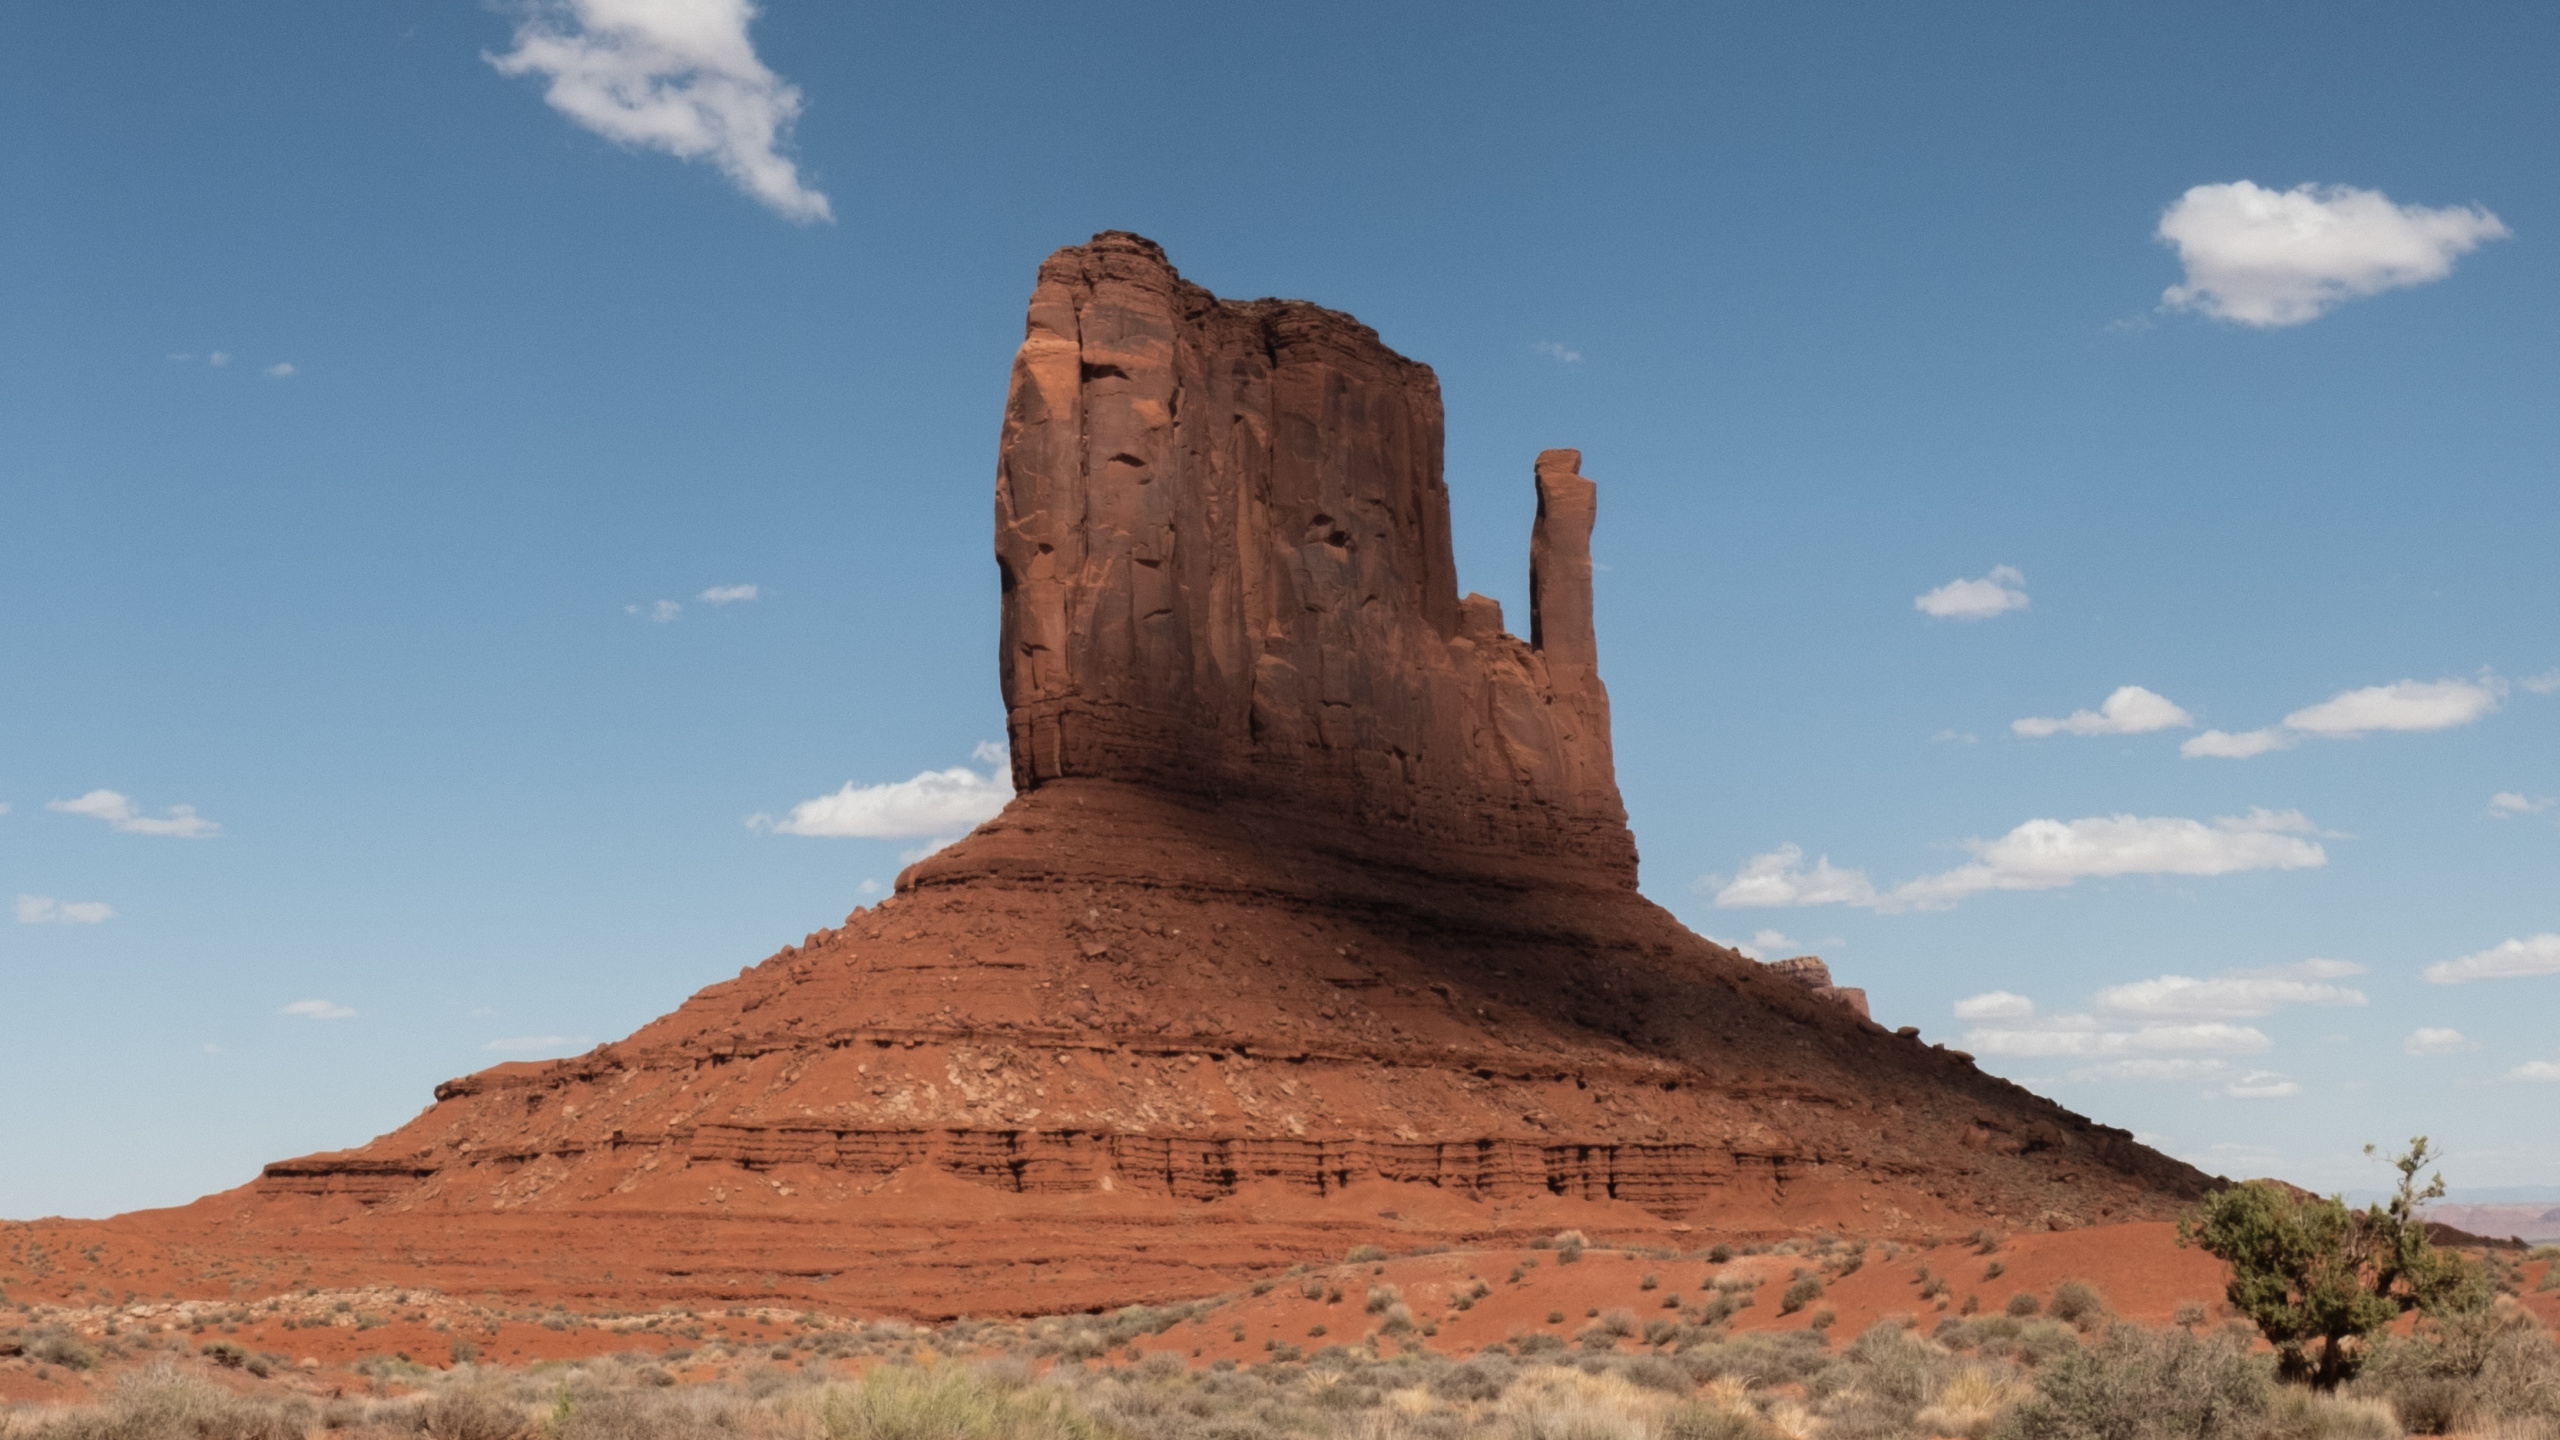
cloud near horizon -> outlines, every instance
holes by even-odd
[[[2030,606],[2021,571],[2003,564],[1977,579],[1957,579],[1914,598],[1913,607],[1935,618],[1978,620]]]
[[[113,918],[115,913],[111,906],[103,902],[61,902],[51,897],[21,893],[15,899],[14,912],[16,920],[23,924],[41,924],[46,923],[71,925],[98,924]]]
[[[279,1014],[317,1021],[337,1020],[355,1017],[359,1012],[353,1008],[337,1004],[328,1000],[315,998],[293,1002],[282,1007]]]
[[[787,220],[803,223],[834,219],[828,197],[804,184],[795,162],[781,153],[804,103],[799,89],[783,80],[758,59],[747,31],[758,10],[747,0],[532,0],[515,33],[515,50],[483,57],[504,76],[547,76],[546,102],[585,128],[621,144],[713,164],[741,190]]]
[[[2185,269],[2185,280],[2163,292],[2162,305],[2262,329],[2306,324],[2343,301],[2439,280],[2451,274],[2455,260],[2486,242],[2512,234],[2496,215],[2476,205],[2441,208],[2395,204],[2378,191],[2306,183],[2281,192],[2245,180],[2192,187],[2162,213],[2154,237],[2175,249]]]
[[[175,838],[212,838],[222,833],[220,824],[200,816],[191,805],[172,805],[163,817],[144,816],[124,794],[99,788],[71,800],[48,801],[46,807],[50,811],[101,819],[117,832]]]
[[[2144,734],[2168,728],[2191,728],[2195,721],[2185,709],[2143,686],[2129,685],[2114,690],[2096,711],[2082,709],[2062,718],[2028,717],[2012,721],[2012,732],[2034,739],[2065,733],[2080,736]]]
[[[906,839],[934,837],[935,849],[996,815],[1014,795],[1009,773],[999,768],[983,774],[964,767],[925,771],[907,780],[863,786],[848,781],[840,791],[801,802],[778,820],[762,813],[748,818],[749,827],[770,833],[830,838]],[[982,760],[990,747],[982,744],[975,753]]]
[[[2214,728],[2186,741],[2180,748],[2184,757],[2242,759],[2292,747],[2305,735],[2346,740],[2377,732],[2426,732],[2465,726],[2496,710],[2506,695],[2508,683],[2493,674],[2476,681],[2449,679],[2423,683],[2410,679],[2341,692],[2330,699],[2288,714],[2278,726],[2234,734]]]
[[[2477,980],[2560,974],[2560,933],[2543,932],[2524,939],[2511,938],[2490,949],[2428,966],[2423,977],[2432,984],[2455,985]]]
[[[1823,856],[1811,872],[1802,868],[1803,849],[1790,843],[1751,858],[1731,880],[1706,875],[1695,888],[1712,888],[1717,908],[1743,908],[1845,904],[1883,911],[1945,908],[1966,897],[1994,890],[2040,890],[2070,886],[2081,879],[2136,875],[2216,876],[2250,870],[2319,868],[2327,863],[2324,848],[2306,836],[2317,829],[2301,812],[2258,810],[2205,822],[2181,817],[2140,817],[2127,814],[2071,820],[2031,819],[1996,840],[1962,842],[1977,858],[1965,865],[1880,892],[1862,870],[1836,868]]]

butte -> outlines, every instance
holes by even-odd
[[[1346,1246],[1508,1243],[1570,1225],[1635,1241],[1837,1230],[1879,1237],[2166,1218],[2208,1177],[1867,1016],[1814,966],[1764,967],[1698,936],[1639,895],[1595,647],[1589,547],[1597,493],[1571,449],[1536,456],[1528,639],[1507,634],[1496,602],[1456,591],[1437,378],[1351,317],[1294,300],[1224,301],[1181,278],[1152,241],[1112,231],[1042,264],[1005,408],[994,499],[1003,685],[1016,796],[997,818],[903,873],[893,896],[706,989],[630,1037],[565,1062],[508,1064],[446,1083],[418,1118],[363,1147],[271,1164],[253,1183],[176,1210],[13,1228],[60,1253],[94,1242],[154,1252],[162,1282],[187,1294],[377,1283],[634,1305],[728,1300],[926,1315],[1053,1312],[1206,1293]]]

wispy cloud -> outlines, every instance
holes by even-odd
[[[2163,292],[2163,304],[2254,327],[2269,328],[2306,323],[2345,300],[2439,280],[2451,273],[2456,259],[2486,242],[2512,233],[2494,214],[2478,206],[2439,208],[2395,204],[2378,191],[2306,184],[2282,192],[2244,181],[2194,186],[2164,211],[2155,238],[2175,248],[2186,270],[2185,281]]]
[[[1569,366],[1581,364],[1585,356],[1579,350],[1554,341],[1540,340],[1532,346],[1533,352]]]
[[[1845,904],[1859,906],[1874,904],[1878,893],[1863,870],[1833,868],[1827,856],[1820,857],[1811,871],[1804,868],[1802,847],[1790,842],[1750,858],[1730,881],[1718,876],[1704,876],[1692,888],[1712,890],[1718,908],[1754,908]]]
[[[934,838],[938,844],[917,853],[918,858],[997,814],[1014,794],[1008,773],[1000,769],[981,774],[964,766],[921,773],[907,780],[863,786],[849,782],[837,792],[798,803],[780,820],[762,813],[749,817],[748,826],[771,833],[833,838]]]
[[[113,918],[115,911],[105,902],[60,902],[52,898],[21,893],[15,899],[15,917],[19,923],[97,924]]]
[[[2554,802],[2550,797],[2529,797],[2519,792],[2496,792],[2491,798],[2488,808],[2490,814],[2498,819],[2540,813],[2552,809]]]
[[[2560,974],[2560,933],[2542,932],[2526,938],[2511,938],[2489,949],[2427,966],[2423,977],[2432,984],[2453,985],[2479,980]]]
[[[2215,876],[2252,870],[2315,868],[2326,864],[2325,850],[2308,836],[2317,829],[2301,812],[2256,809],[2243,816],[2217,817],[2209,822],[2180,817],[2103,816],[2071,820],[2033,819],[1997,839],[1961,842],[1976,857],[1971,863],[1880,892],[1863,870],[1832,867],[1826,855],[1807,871],[1801,847],[1790,843],[1752,857],[1733,878],[1703,876],[1692,888],[1712,891],[1719,909],[1847,904],[1885,911],[1944,908],[1973,895],[1998,890],[2039,890],[2066,887],[2082,879],[2135,875]]]
[[[2446,1055],[2478,1049],[2477,1043],[2464,1036],[2458,1029],[2437,1027],[2419,1027],[2403,1040],[2401,1048],[2405,1054],[2417,1057]]]
[[[2125,1019],[2172,1020],[2230,1019],[2263,1016],[2288,1006],[2361,1007],[2369,1003],[2362,991],[2327,983],[2332,979],[2363,972],[2364,967],[2347,962],[2314,959],[2297,965],[2233,971],[2202,979],[2172,974],[2100,989],[2095,996],[2096,1011]]]
[[[207,363],[215,368],[227,367],[232,361],[233,357],[225,352],[217,350],[209,353],[207,357]]]
[[[2560,669],[2552,669],[2524,679],[2518,683],[2526,690],[2535,694],[2551,694],[2560,691]]]
[[[833,219],[828,198],[804,183],[794,162],[782,153],[804,101],[799,90],[776,75],[757,57],[747,31],[757,11],[747,0],[531,0],[511,53],[484,57],[502,74],[547,76],[546,101],[573,121],[617,143],[713,163],[740,189],[786,219],[801,222]]]
[[[1915,597],[1913,607],[1933,617],[1972,620],[1985,619],[2013,610],[2027,608],[2030,603],[2022,572],[2004,564],[1973,580],[1960,578]]]
[[[2181,754],[2190,757],[2241,759],[2291,747],[2304,735],[2346,740],[2377,732],[2425,732],[2465,726],[2496,710],[2507,692],[2506,682],[2493,674],[2478,680],[2445,679],[2426,683],[2410,679],[2346,691],[2287,715],[2279,726],[2234,734],[2212,729],[2183,743]]]
[[[755,584],[736,584],[738,585],[715,586],[703,590],[697,597],[702,602],[716,606],[755,601],[759,599],[759,587]]]
[[[279,362],[264,369],[263,373],[271,378],[286,378],[298,372],[296,368],[291,362]]]
[[[1972,863],[1898,886],[1888,898],[1893,904],[1938,909],[1969,896],[1993,890],[2041,890],[2071,885],[2082,879],[2134,875],[2215,876],[2251,870],[2317,868],[2327,862],[2321,845],[2302,837],[2316,828],[2299,812],[2256,809],[2243,816],[2217,817],[2209,822],[2180,817],[2140,817],[2126,814],[2070,820],[2034,819],[1996,840],[1963,842],[1977,857]]]
[[[324,999],[315,998],[296,1001],[283,1006],[279,1013],[286,1016],[316,1021],[330,1021],[354,1018],[359,1012],[353,1008]]]
[[[2530,1081],[2560,1081],[2560,1061],[2540,1060],[2523,1063],[2507,1072],[2507,1079]]]
[[[99,788],[74,799],[47,801],[47,810],[99,819],[118,832],[153,836],[194,839],[219,836],[221,825],[199,815],[191,805],[171,805],[163,816],[153,817],[140,812],[124,794]]]
[[[2148,733],[2164,729],[2192,727],[2194,721],[2186,710],[2142,686],[2128,685],[2114,690],[2096,711],[2082,709],[2062,718],[2028,717],[2013,721],[2011,729],[2021,736],[2040,738],[2066,733],[2078,736],[2119,735]]]
[[[2224,1086],[2224,1093],[2234,1098],[2247,1099],[2266,1099],[2287,1098],[2299,1095],[2302,1088],[2300,1084],[2277,1072],[2253,1069]]]
[[[661,598],[645,609],[637,604],[628,604],[623,607],[627,614],[644,615],[654,623],[665,624],[680,619],[683,609],[681,602]]]

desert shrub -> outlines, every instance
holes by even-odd
[[[2062,1322],[2086,1327],[2086,1322],[2092,1322],[2108,1313],[2105,1302],[2096,1289],[2083,1281],[2067,1280],[2056,1287],[2049,1309],[2051,1315]]]
[[[2374,1344],[2357,1385],[2357,1393],[2389,1400],[2411,1434],[2444,1434],[2472,1428],[2476,1423],[2537,1419],[2560,1420],[2560,1344],[2514,1301],[2502,1301],[2496,1309],[2424,1319],[2410,1336],[2384,1336]]]
[[[1346,1255],[1346,1262],[1355,1264],[1382,1261],[1388,1257],[1384,1249],[1374,1244],[1363,1244],[1353,1247]]]
[[[2041,1302],[2037,1296],[2030,1292],[2021,1292],[2013,1295],[2004,1308],[2005,1314],[2014,1318],[2023,1319],[2037,1315],[2042,1307]]]
[[[1578,1262],[1588,1244],[1586,1237],[1579,1230],[1566,1230],[1555,1236],[1552,1241],[1553,1247],[1557,1252],[1558,1264],[1569,1264]]]
[[[1401,1299],[1400,1290],[1392,1285],[1373,1285],[1368,1288],[1364,1308],[1366,1314],[1382,1314]]]
[[[236,1396],[216,1386],[180,1372],[164,1363],[120,1377],[103,1404],[15,1418],[0,1411],[0,1434],[32,1440],[162,1440],[166,1437],[188,1437],[192,1440],[302,1440],[316,1418],[310,1403],[297,1397],[280,1403]]]
[[[818,1413],[829,1440],[1105,1440],[1111,1432],[1054,1392],[1002,1387],[976,1372],[953,1364],[928,1369],[887,1365],[867,1373],[859,1384],[830,1390]]]
[[[1812,1301],[1820,1298],[1824,1292],[1822,1284],[1818,1277],[1808,1273],[1801,1273],[1782,1293],[1780,1303],[1780,1314],[1793,1314]]]
[[[1929,1435],[1963,1437],[1967,1440],[1981,1440],[2001,1417],[2032,1393],[2031,1387],[2014,1367],[1993,1363],[1965,1363],[1943,1376],[1926,1406],[1915,1415],[1915,1423]]]
[[[1745,1408],[1700,1403],[1678,1405],[1663,1416],[1660,1431],[1661,1440],[1780,1440],[1779,1434],[1757,1414]]]
[[[1823,1369],[1831,1360],[1823,1338],[1810,1332],[1792,1331],[1721,1337],[1681,1353],[1677,1360],[1702,1384],[1733,1380],[1754,1388],[1769,1388],[1799,1382]]]
[[[2376,1400],[2354,1399],[2285,1386],[2276,1393],[2260,1432],[2260,1440],[2402,1440],[2402,1422],[2388,1405]]]
[[[50,1329],[37,1335],[25,1342],[25,1352],[30,1359],[77,1371],[84,1371],[96,1368],[101,1359],[99,1351],[68,1330]]]
[[[1996,1440],[2248,1440],[2274,1397],[2266,1366],[2232,1335],[2197,1336],[2175,1329],[2152,1333],[2130,1325],[2115,1327],[2098,1345],[2057,1356],[2036,1373],[2035,1392],[1990,1429]]]
[[[2430,1244],[2418,1207],[2445,1193],[2441,1174],[2421,1190],[2414,1177],[2433,1156],[2426,1138],[2418,1136],[2394,1164],[2401,1177],[2391,1201],[2352,1212],[2341,1199],[2305,1197],[2274,1181],[2252,1181],[2209,1194],[2199,1214],[2180,1220],[2179,1244],[2195,1244],[2230,1265],[2227,1300],[2256,1324],[2278,1354],[2282,1373],[2329,1390],[2355,1373],[2369,1339],[2408,1309],[2439,1315],[2479,1309],[2486,1301],[2486,1287],[2478,1266]]]
[[[1495,1355],[1481,1354],[1467,1362],[1443,1368],[1431,1378],[1428,1387],[1432,1393],[1446,1400],[1464,1402],[1495,1401],[1505,1392],[1512,1378],[1512,1366]]]
[[[1996,1231],[1986,1228],[1972,1231],[1968,1238],[1969,1242],[1975,1246],[1977,1254],[1988,1255],[1998,1250],[2003,1242],[2003,1237]]]

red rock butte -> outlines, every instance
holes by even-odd
[[[1007,399],[997,468],[995,546],[1002,585],[1001,675],[1017,796],[995,820],[907,870],[892,897],[703,991],[630,1037],[569,1061],[504,1065],[439,1086],[433,1107],[364,1147],[271,1164],[254,1183],[177,1210],[10,1228],[9,1245],[126,1256],[124,1273],[195,1293],[376,1282],[636,1305],[726,1299],[929,1314],[1054,1311],[1197,1294],[1350,1245],[1514,1242],[1570,1224],[1635,1239],[1840,1229],[1879,1237],[2162,1219],[2208,1177],[1867,1016],[1820,966],[1763,967],[1696,935],[1639,895],[1594,640],[1589,544],[1598,496],[1571,449],[1536,456],[1529,639],[1507,634],[1496,602],[1456,591],[1437,379],[1349,316],[1293,300],[1223,301],[1181,278],[1152,241],[1112,231],[1042,264]]]

